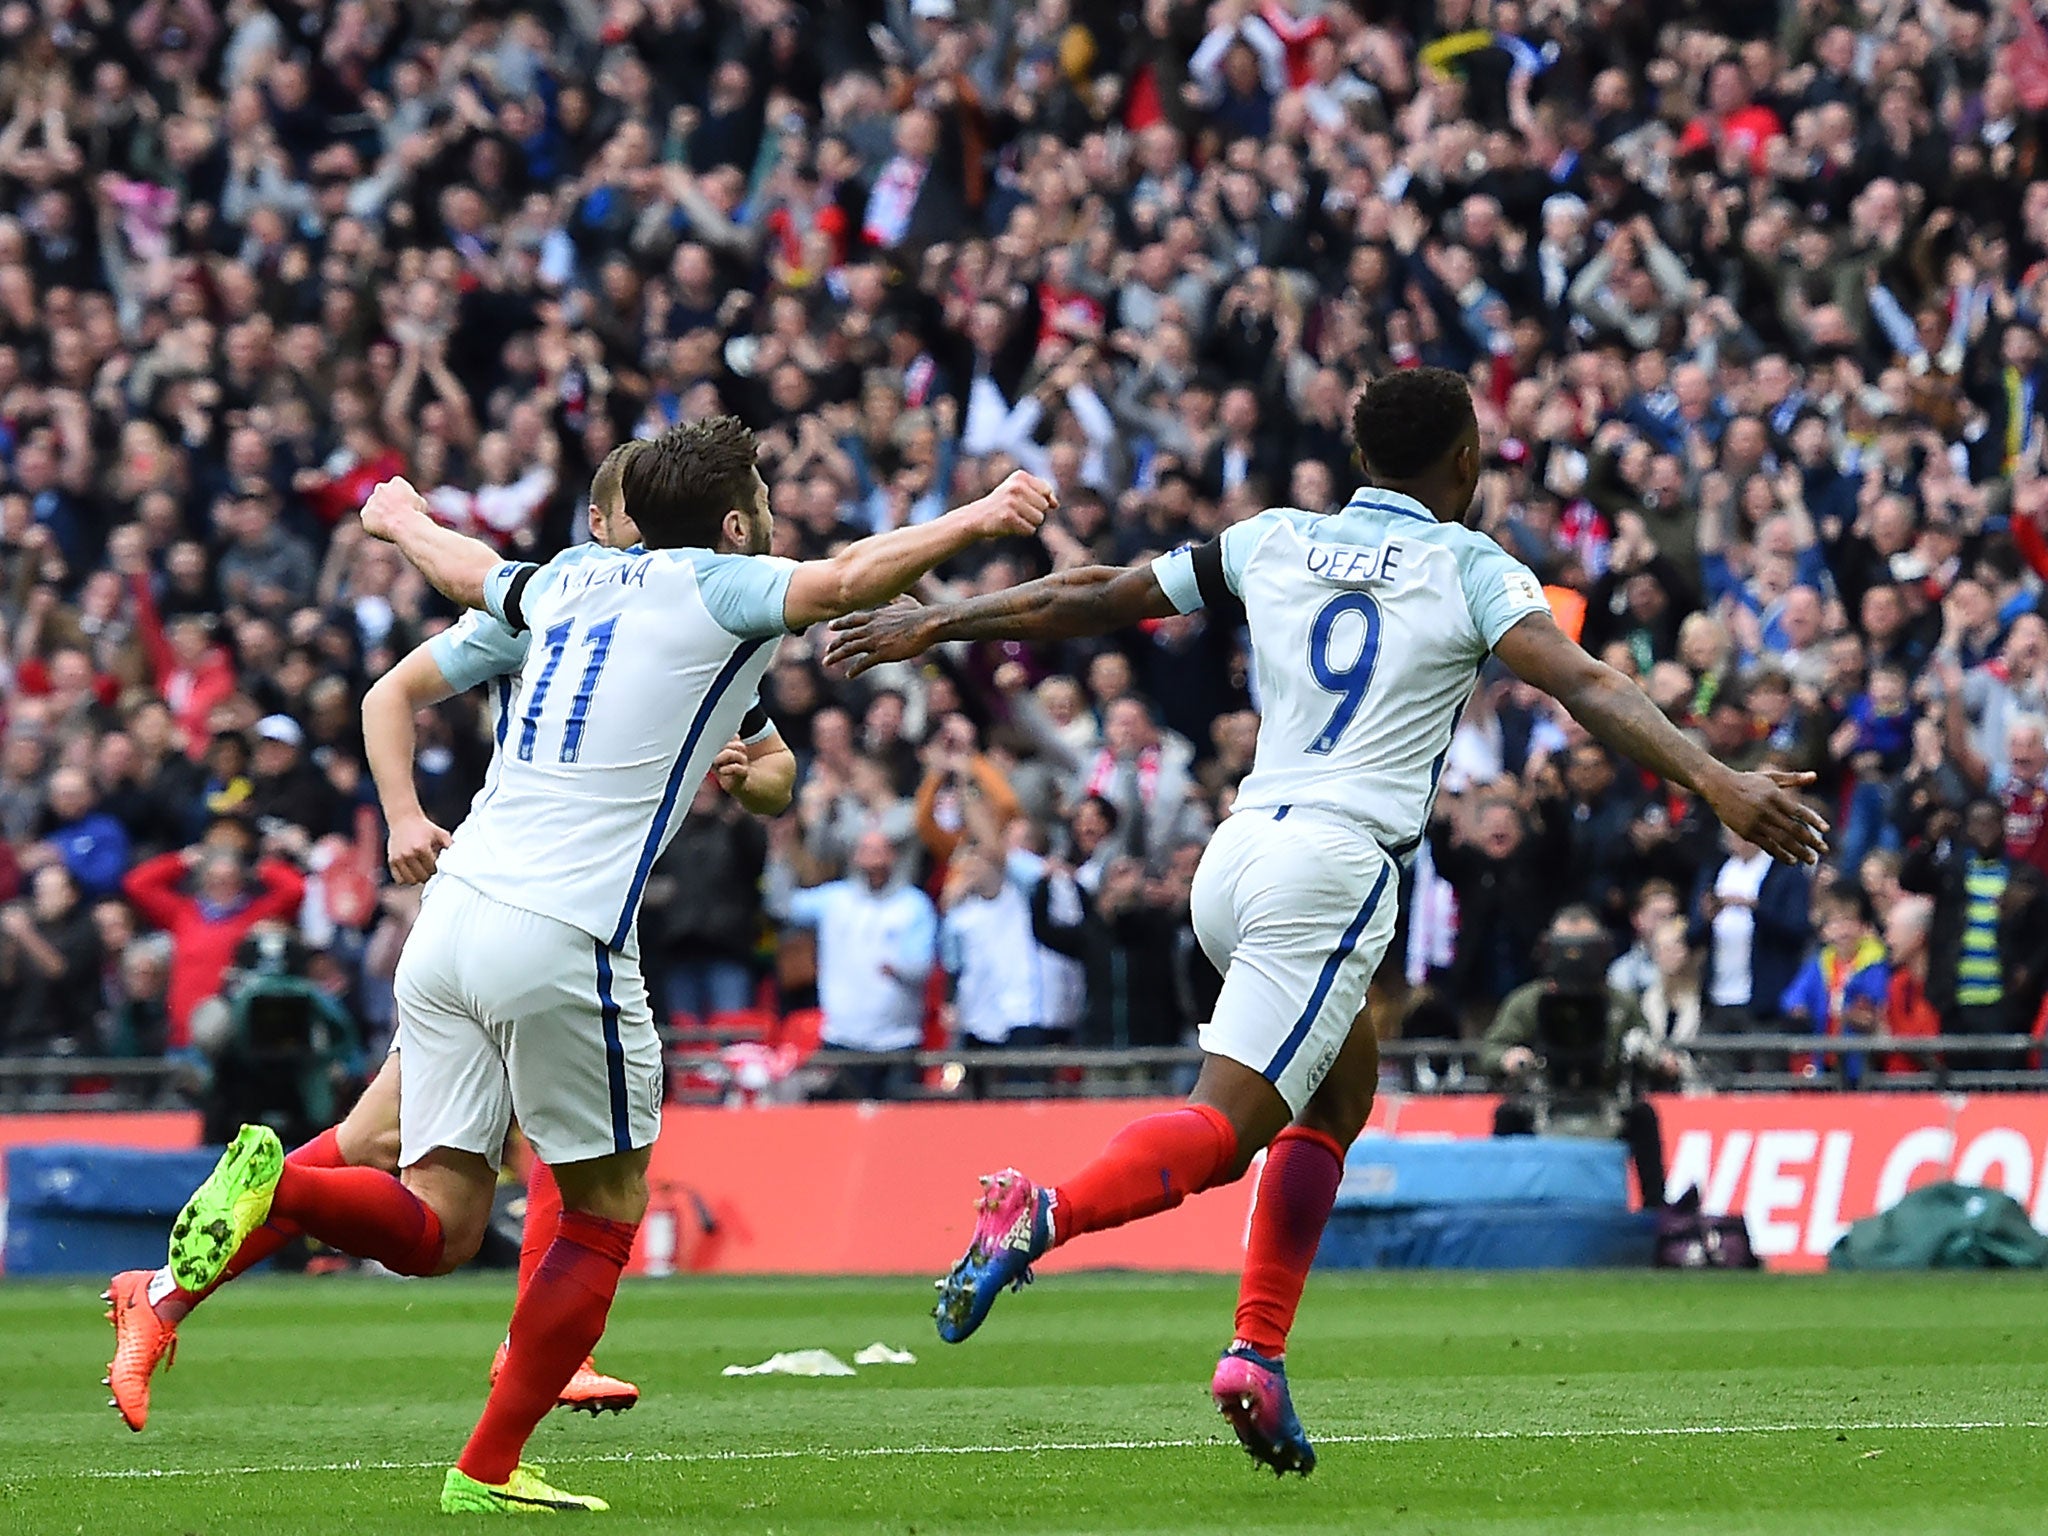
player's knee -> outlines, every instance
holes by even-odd
[[[348,1166],[373,1168],[390,1173],[398,1172],[400,1153],[398,1056],[392,1054],[336,1129],[336,1148]]]
[[[399,1165],[400,1134],[396,1124],[360,1123],[352,1116],[336,1129],[336,1146],[347,1166],[372,1168],[395,1173]]]
[[[477,1254],[489,1223],[495,1199],[496,1173],[489,1161],[477,1154],[438,1147],[399,1175],[406,1188],[431,1211],[441,1230],[440,1257],[430,1272],[443,1275],[465,1264]]]
[[[441,1226],[442,1246],[439,1260],[431,1273],[437,1275],[447,1274],[469,1263],[480,1250],[489,1223],[493,1202],[488,1191],[438,1189],[422,1197],[434,1212]]]
[[[1234,1148],[1230,1160],[1215,1183],[1230,1183],[1242,1177],[1255,1157],[1290,1120],[1288,1106],[1277,1089],[1260,1074],[1227,1057],[1212,1055],[1206,1059],[1189,1102],[1208,1107],[1228,1120],[1234,1133]]]
[[[620,1154],[579,1163],[555,1166],[554,1170],[565,1209],[625,1224],[638,1224],[644,1216],[648,1205],[645,1152]]]
[[[1362,1132],[1370,1116],[1374,1098],[1373,1085],[1337,1084],[1326,1082],[1311,1099],[1294,1123],[1325,1135],[1347,1149]]]

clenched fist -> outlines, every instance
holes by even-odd
[[[963,510],[974,518],[980,537],[987,539],[1034,534],[1044,522],[1048,512],[1058,505],[1057,495],[1049,484],[1028,472],[1020,470],[1011,472],[995,490]]]
[[[373,490],[360,515],[363,529],[373,537],[395,543],[399,527],[407,518],[428,515],[426,501],[408,481],[402,478],[395,478],[381,483]]]
[[[429,879],[436,871],[439,853],[452,843],[451,835],[423,815],[399,817],[390,823],[387,847],[387,866],[394,880],[403,885],[419,885]]]
[[[719,753],[713,763],[712,770],[723,790],[728,794],[737,797],[746,785],[751,765],[751,756],[743,741],[736,735]]]

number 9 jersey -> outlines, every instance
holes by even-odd
[[[1255,689],[1262,717],[1254,764],[1236,799],[1237,810],[1321,809],[1355,822],[1397,860],[1410,855],[1423,836],[1452,733],[1487,654],[1516,622],[1549,606],[1537,577],[1488,537],[1459,524],[1438,522],[1418,501],[1368,487],[1332,516],[1279,507],[1231,527],[1206,545],[1176,551],[1154,562],[1154,578],[1180,613],[1205,607],[1223,623],[1241,615],[1250,629]]]

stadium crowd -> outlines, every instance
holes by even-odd
[[[1559,616],[1728,761],[1810,768],[1838,830],[1821,870],[1773,869],[1680,792],[1645,782],[1515,682],[1484,674],[1450,753],[1385,988],[1414,1030],[1475,1033],[1536,967],[1537,941],[1564,905],[1585,903],[1615,935],[1615,980],[1667,1046],[1707,1028],[2029,1030],[2048,982],[2048,467],[2048,36],[2028,11],[1974,0],[1404,0],[1105,4],[1089,0],[494,0],[0,0],[0,898],[0,1054],[217,1058],[246,1026],[231,999],[264,924],[294,924],[293,968],[358,1026],[323,1033],[334,1074],[353,1072],[391,1030],[389,976],[416,894],[384,879],[357,708],[367,684],[452,615],[354,517],[375,482],[404,473],[449,525],[536,560],[580,536],[591,470],[617,442],[725,411],[759,430],[782,554],[810,555],[978,494],[1019,464],[1055,482],[1063,504],[1042,537],[944,570],[934,591],[988,591],[1055,567],[1141,560],[1275,504],[1333,510],[1355,489],[1347,405],[1364,378],[1424,362],[1471,375],[1489,461],[1475,516],[1545,580]],[[980,1043],[1178,1044],[1215,989],[1185,915],[1193,864],[1254,754],[1259,686],[1239,637],[1193,615],[1081,647],[970,647],[849,683],[820,669],[818,636],[784,644],[762,699],[803,764],[796,809],[764,827],[705,787],[651,888],[641,941],[678,1016],[820,1001],[829,1045],[896,1048],[951,1031]],[[455,827],[490,758],[489,706],[466,696],[421,720],[423,805]]]

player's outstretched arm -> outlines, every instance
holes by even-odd
[[[922,525],[900,528],[857,541],[828,559],[800,564],[791,575],[784,606],[784,621],[791,632],[891,600],[935,567],[981,540],[1033,534],[1058,500],[1051,486],[1036,477],[1018,470],[988,495]]]
[[[991,639],[1054,640],[1098,635],[1148,619],[1165,618],[1178,613],[1148,564],[1134,568],[1086,567],[1048,576],[1005,591],[929,608],[906,602],[839,620],[824,659],[828,666],[844,665],[855,678],[875,665],[912,658],[943,642]]]
[[[395,546],[445,598],[469,608],[485,608],[484,589],[487,576],[503,559],[486,544],[442,526],[431,517],[423,497],[405,480],[399,477],[376,486],[361,513],[364,531]]]
[[[1556,698],[1596,739],[1664,778],[1699,793],[1723,824],[1786,863],[1816,864],[1824,853],[1828,823],[1794,793],[1814,781],[1814,774],[1772,770],[1741,774],[1722,764],[1671,724],[1637,685],[1566,637],[1547,613],[1526,615],[1502,636],[1494,651],[1519,677]]]
[[[421,884],[434,873],[439,851],[449,845],[451,836],[427,817],[418,799],[413,770],[416,741],[415,713],[451,697],[455,692],[426,644],[408,653],[369,688],[362,704],[365,753],[389,832],[386,859],[393,878],[403,884]]]

